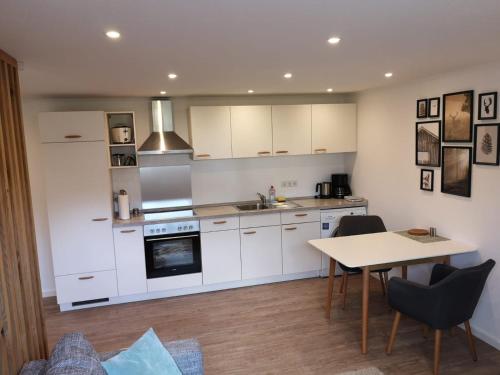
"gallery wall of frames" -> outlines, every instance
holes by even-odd
[[[498,97],[497,92],[487,92],[476,95],[473,90],[447,93],[441,97],[425,98],[416,100],[415,153],[416,165],[422,167],[420,175],[420,189],[426,191],[434,191],[434,168],[441,168],[441,192],[464,197],[471,197],[472,165],[499,166],[499,159],[500,123],[497,123],[497,115]],[[476,120],[474,109],[478,105]]]

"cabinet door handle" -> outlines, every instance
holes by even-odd
[[[286,154],[289,152],[286,150],[279,150],[275,152],[277,153],[275,154]]]
[[[325,152],[328,150],[325,148],[319,148],[314,150],[316,152]]]
[[[199,154],[195,156],[199,157],[209,157],[212,155],[208,154]]]
[[[81,135],[71,134],[70,135],[66,135],[65,138],[68,139],[77,139],[82,137]]]
[[[304,217],[308,215],[307,213],[304,213],[300,214],[295,214],[296,217]]]
[[[107,221],[109,219],[107,218],[95,218],[93,219],[92,220],[92,221],[97,222]]]
[[[223,221],[214,221],[213,224],[224,224],[228,222],[225,220],[221,220]]]
[[[295,230],[298,228],[296,227],[287,227],[283,229],[287,230],[285,231],[290,231]]]
[[[131,229],[129,230],[121,230],[120,233],[132,233],[137,231],[135,229]]]
[[[256,154],[261,155],[267,155],[271,153],[268,151],[260,151]]]
[[[81,276],[83,277],[78,277],[79,280],[89,280],[94,278],[94,276]]]
[[[248,232],[243,232],[243,234],[248,235],[254,234],[257,232],[255,231],[250,231]]]

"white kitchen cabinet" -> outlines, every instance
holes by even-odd
[[[232,150],[233,158],[240,158],[266,156],[272,156],[272,141],[273,137],[272,133],[271,110],[271,106],[231,106],[231,113]]]
[[[114,228],[113,231],[115,250],[117,279],[118,283],[118,292],[120,296],[143,293],[147,293],[147,285],[145,259],[143,230],[143,226],[134,226],[132,227],[124,227]]]
[[[289,211],[281,212],[281,224],[291,224],[309,222],[314,222],[312,221],[320,222],[320,210],[316,209],[311,210]]]
[[[282,226],[283,269],[283,274],[289,274],[312,271],[319,271],[321,268],[321,253],[306,242],[309,240],[320,238],[320,222],[309,222],[311,223],[290,224]]]
[[[59,276],[94,271],[115,270],[115,262],[112,225],[112,211],[111,184],[105,145],[103,141],[94,142],[48,143],[43,145],[47,204],[52,254],[55,276]]]
[[[357,150],[357,123],[356,104],[312,104],[312,154],[323,153],[330,153],[353,152]]]
[[[278,106],[272,106],[273,149],[273,155],[296,155],[311,154],[311,105],[280,105]]]
[[[191,144],[194,150],[193,158],[197,160],[212,159],[223,159],[232,157],[231,133],[230,106],[194,106],[190,108],[190,116]]]
[[[272,213],[263,213],[243,215],[240,216],[240,228],[262,227],[280,225],[281,221],[280,212],[274,212]]]
[[[39,114],[39,121],[40,135],[42,143],[65,142],[75,142],[104,141],[105,137],[104,129],[105,123],[105,116],[103,111],[74,111],[72,112],[44,112]]]
[[[202,232],[223,231],[233,229],[239,229],[239,216],[228,216],[226,217],[222,217],[203,219],[200,220],[200,231]]]
[[[90,272],[86,273],[61,276],[56,276],[55,281],[57,293],[57,300],[58,304],[86,301],[91,301],[114,297],[118,296],[116,272],[115,270],[110,270],[108,271]]]
[[[256,228],[240,229],[241,245],[242,279],[253,279],[271,276],[282,275],[282,269],[281,232],[281,226],[271,226],[267,227],[260,227]]]
[[[239,229],[234,230],[214,231],[201,234],[202,271],[203,275],[203,285],[241,280],[241,265],[240,240]]]

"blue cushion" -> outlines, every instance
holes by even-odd
[[[172,357],[162,344],[151,327],[143,336],[134,343],[131,347],[101,364],[109,375],[182,375],[177,365]]]

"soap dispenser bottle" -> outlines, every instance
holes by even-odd
[[[274,187],[275,186],[271,186],[269,190],[269,203],[271,204],[275,202],[276,200],[276,191]]]

